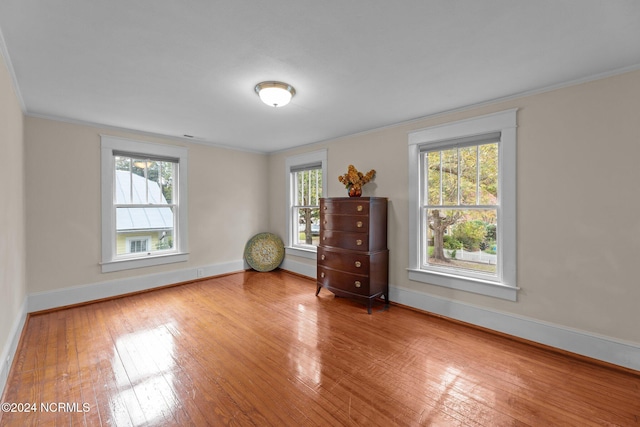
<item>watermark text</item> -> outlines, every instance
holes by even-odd
[[[23,413],[35,412],[54,413],[85,413],[91,410],[90,404],[85,402],[26,402],[2,402],[0,405],[2,412]]]

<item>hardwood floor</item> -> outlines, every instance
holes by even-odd
[[[179,426],[234,425],[323,426],[334,425],[549,426],[640,425],[640,376],[591,363],[397,306],[383,312],[381,303],[370,316],[360,303],[335,297],[325,289],[315,298],[315,282],[282,271],[268,273],[246,272],[29,317],[2,402],[31,405],[32,412],[1,412],[0,426]]]

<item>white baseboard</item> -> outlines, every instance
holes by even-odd
[[[296,261],[290,260],[285,257],[284,261],[280,266],[282,269],[315,279],[317,274],[317,268],[315,264],[311,265],[303,263]]]
[[[634,370],[640,371],[640,345],[599,335],[517,315],[492,310],[390,285],[390,300],[397,303],[458,320],[574,353]]]
[[[2,346],[0,369],[0,396],[2,396],[7,382],[10,368],[15,356],[21,335],[26,321],[27,311],[27,299],[26,297],[20,308],[18,315],[15,319],[6,342]]]
[[[34,312],[107,298],[130,293],[137,292],[201,278],[245,270],[245,262],[240,260],[224,263],[166,272],[107,281],[93,284],[70,287],[53,291],[34,293],[28,296],[27,312]]]

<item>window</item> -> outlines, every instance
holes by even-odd
[[[183,261],[187,260],[186,184],[187,150],[183,147],[152,144],[111,137],[102,136],[102,270],[107,272]]]
[[[513,300],[517,297],[515,258],[516,241],[515,212],[516,110],[503,112],[417,131],[409,134],[410,202],[410,258],[409,275],[410,279],[447,287]]]
[[[126,240],[126,245],[127,253],[147,252],[151,245],[151,237],[137,238],[132,238],[128,237]]]
[[[326,150],[318,151],[288,158],[286,162],[286,169],[288,192],[287,215],[287,240],[288,244],[287,253],[310,258],[315,258],[319,236],[319,207],[320,199],[326,191],[326,186],[323,178],[326,170]]]

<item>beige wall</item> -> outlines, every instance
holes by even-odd
[[[29,293],[52,291],[75,286],[89,285],[117,279],[168,271],[212,265],[241,260],[245,243],[254,234],[268,227],[268,191],[266,179],[268,160],[265,155],[213,147],[187,142],[170,140],[76,124],[31,117],[27,117],[25,127],[26,157],[27,260],[27,281]],[[188,262],[103,274],[98,263],[101,259],[100,160],[100,133],[143,141],[186,146],[189,151],[189,245],[190,257]]]
[[[8,350],[9,341],[13,339],[11,329],[20,317],[20,309],[26,298],[25,261],[25,237],[24,168],[24,158],[23,115],[11,79],[3,58],[0,53],[0,150],[1,154],[0,171],[0,354]]]
[[[271,189],[270,214],[272,231],[285,235],[285,215],[284,164],[286,156],[328,147],[328,197],[345,196],[345,190],[336,178],[352,163],[360,170],[377,169],[375,182],[364,187],[364,195],[389,197],[390,285],[495,310],[640,344],[639,280],[636,266],[640,260],[640,188],[638,174],[640,159],[640,70],[630,73],[529,96],[403,124],[271,155],[269,161]],[[407,278],[408,256],[408,153],[407,132],[430,126],[503,110],[518,107],[517,237],[519,298],[516,303],[411,281]],[[313,261],[291,257],[295,261],[312,265]]]

